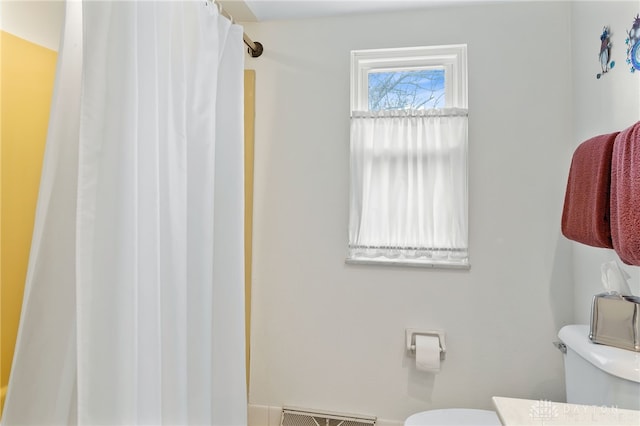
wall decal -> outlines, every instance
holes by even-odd
[[[632,73],[640,69],[640,13],[635,17],[631,29],[627,33],[627,38],[625,42],[627,46],[627,57],[626,61],[630,66],[630,70]]]
[[[609,71],[609,69],[615,67],[615,61],[609,61],[611,56],[610,54],[611,50],[610,31],[609,27],[605,26],[602,33],[600,37],[601,42],[599,55],[599,59],[602,71],[595,76],[598,80],[603,75]]]

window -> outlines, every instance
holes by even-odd
[[[352,51],[351,82],[351,137],[350,156],[351,170],[348,262],[403,264],[436,267],[468,267],[467,170],[467,100],[466,45]]]
[[[351,111],[379,110],[376,108],[369,108],[370,91],[372,100],[376,95],[375,91],[381,89],[380,80],[390,76],[398,79],[412,77],[422,78],[423,88],[425,78],[440,83],[443,87],[444,91],[441,104],[426,104],[416,109],[451,107],[467,108],[467,80],[466,45],[449,45],[447,46],[438,46],[411,48],[360,50],[351,52]],[[409,108],[413,106],[407,103],[405,107]],[[412,82],[401,80],[408,84]],[[389,108],[393,109],[406,109],[404,108]]]

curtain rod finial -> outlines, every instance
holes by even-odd
[[[261,56],[263,52],[263,46],[260,42],[254,41],[255,48],[253,48],[249,47],[248,52],[252,57],[256,58]]]

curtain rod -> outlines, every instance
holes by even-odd
[[[260,42],[254,41],[243,31],[243,39],[244,43],[248,46],[248,52],[250,56],[256,58],[260,56],[263,52],[263,46]],[[232,16],[227,12],[217,0],[208,0],[215,4],[218,8],[220,13],[227,18],[234,24],[236,23]]]

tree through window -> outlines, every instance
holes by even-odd
[[[389,110],[416,110],[436,108],[442,108],[446,106],[445,91],[445,71],[443,67],[417,70],[372,72],[368,73],[368,105],[370,111]]]

